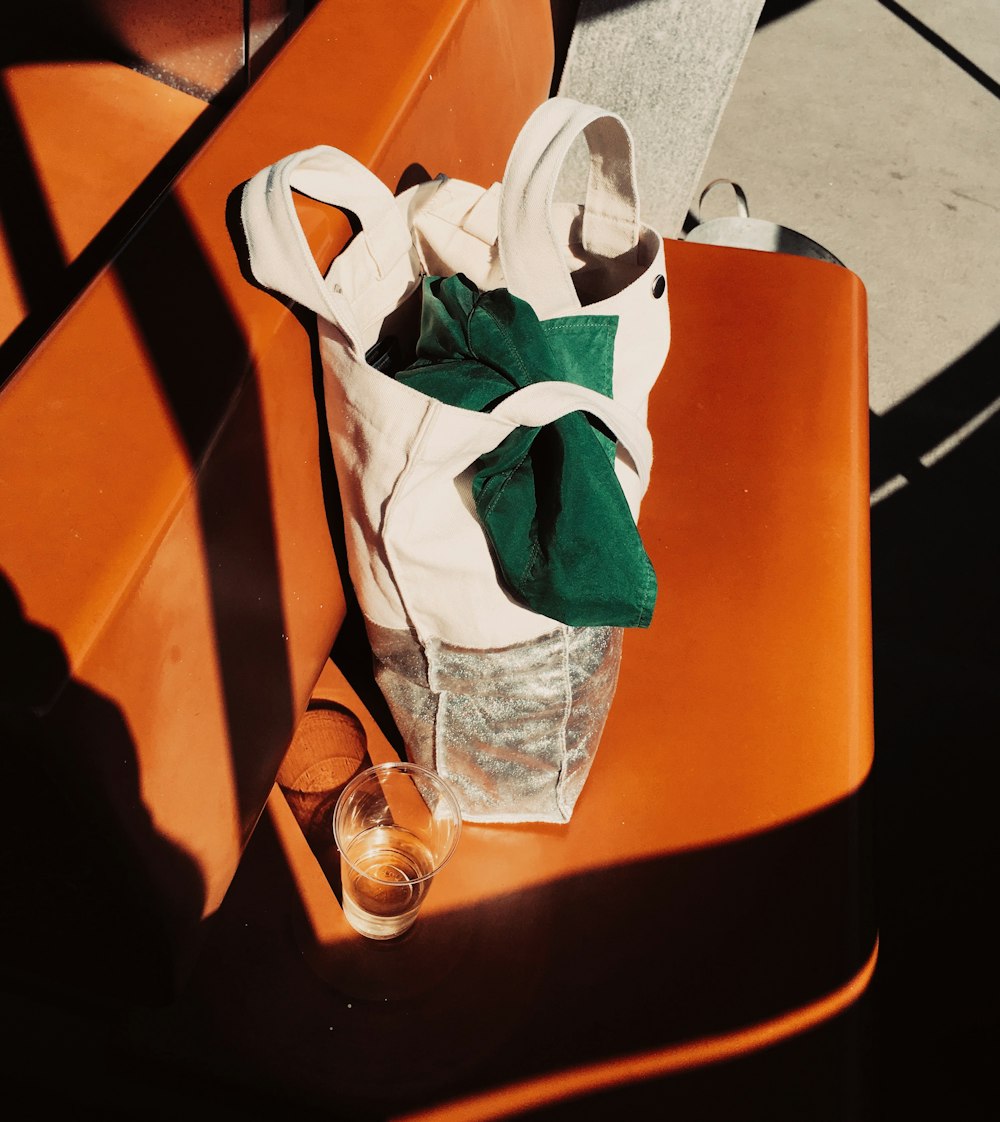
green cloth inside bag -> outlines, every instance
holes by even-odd
[[[570,625],[649,626],[656,597],[657,580],[614,470],[615,443],[599,422],[579,411],[544,426],[518,429],[476,461],[472,490],[478,515],[488,537],[502,580],[514,598],[538,612]],[[530,305],[502,289],[481,291],[461,274],[446,278],[430,277],[423,281],[421,326],[415,363],[396,375],[399,380],[436,399],[471,410],[488,411],[516,389],[541,381],[571,381],[611,397],[616,317],[582,315],[540,322]]]

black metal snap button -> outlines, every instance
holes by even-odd
[[[653,299],[658,299],[662,297],[665,291],[666,285],[665,277],[662,275],[658,275],[653,283],[652,290]]]

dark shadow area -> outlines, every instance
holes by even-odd
[[[511,1115],[511,1122],[602,1122],[613,1119],[681,1119],[685,1122],[722,1122],[733,1118],[743,1122],[877,1122],[885,1122],[891,1115],[877,1115],[872,1098],[873,1073],[867,1068],[861,1045],[868,1028],[871,1000],[868,994],[839,1015],[813,1028],[756,1052],[653,1079],[629,1083],[597,1093]]]
[[[808,6],[814,0],[765,0],[757,25],[757,30],[772,22],[785,17],[804,7]]]
[[[881,957],[875,980],[878,1015],[878,1063],[882,1081],[882,1117],[975,1117],[993,1094],[989,1079],[999,1032],[995,1003],[984,996],[995,992],[998,977],[992,929],[986,921],[995,873],[995,758],[1000,739],[1000,535],[996,496],[1000,464],[1000,416],[994,415],[929,468],[918,457],[969,422],[996,398],[1000,332],[998,328],[957,362],[883,416],[871,418],[872,484],[903,473],[909,483],[872,506],[872,541],[878,821],[878,866]]]
[[[247,1117],[268,1117],[265,1104],[279,1101],[297,1118],[379,1119],[508,1083],[740,1029],[808,1005],[845,985],[867,961],[875,940],[872,872],[865,839],[870,838],[871,790],[867,788],[809,817],[750,838],[577,875],[454,913],[422,917],[408,939],[390,947],[352,938],[327,957],[322,977],[314,973],[292,942],[301,909],[278,840],[266,818],[255,831],[228,897],[213,921],[190,986],[169,1010],[142,1010],[117,1027],[106,1061],[164,1088],[175,1111],[188,1098],[220,1117],[236,1117],[237,1104],[262,1104]],[[709,1102],[724,1116],[784,1120],[864,1118],[867,1078],[861,1048],[865,1009],[861,1004],[802,1036],[738,1059],[597,1096],[619,1118],[618,1105],[668,1103],[684,1118],[708,1118]],[[67,1089],[67,1105],[87,1105],[98,1094],[90,1078]],[[601,1117],[599,1112],[575,1115],[569,1105],[551,1117]],[[785,1062],[807,1066],[785,1073]]]
[[[142,239],[128,243],[115,265],[135,327],[141,335],[192,465],[215,623],[214,630],[244,840],[254,826],[298,717],[291,695],[266,448],[258,393],[245,341],[174,198],[165,197],[145,226]]]
[[[16,787],[40,796],[23,798],[4,823],[10,834],[4,857],[15,865],[9,885],[15,913],[38,932],[21,958],[7,958],[16,976],[52,975],[53,1002],[62,1002],[64,1015],[79,992],[98,1002],[114,996],[121,972],[126,993],[148,984],[155,1000],[172,994],[189,969],[201,937],[204,885],[190,861],[156,832],[139,791],[140,754],[115,703],[71,681],[57,637],[39,634],[23,623],[14,590],[4,596],[4,678],[11,691],[4,718]],[[145,220],[142,238],[127,241],[114,265],[128,307],[188,453],[202,532],[190,544],[204,558],[243,843],[254,828],[298,719],[291,688],[262,417],[246,343],[175,199],[166,196]],[[37,842],[40,811],[55,840]],[[59,955],[78,939],[90,951],[79,956]],[[69,961],[69,977],[56,971]],[[92,916],[95,937],[85,934]],[[17,863],[27,848],[31,862]],[[157,979],[144,976],[155,967]]]
[[[899,19],[978,83],[989,93],[995,97],[1000,97],[1000,82],[998,82],[959,51],[895,0],[877,0],[880,4]]]
[[[401,175],[393,193],[396,197],[409,189],[422,183],[428,182],[434,177],[421,163],[415,162],[408,165]]]
[[[86,0],[48,0],[43,4],[18,4],[8,14],[0,44],[0,67],[23,62],[56,61],[76,61],[83,59],[105,60],[134,68],[140,60],[122,45]]]
[[[550,89],[550,96],[556,96],[568,53],[574,27],[577,19],[580,0],[550,0],[553,31],[554,57],[553,73]]]
[[[159,835],[142,802],[136,749],[123,714],[113,702],[74,679],[57,636],[25,619],[16,592],[0,574],[0,735],[8,796],[0,824],[0,864],[5,897],[2,919],[3,966],[0,970],[5,1002],[32,998],[63,1007],[74,1002],[102,1018],[120,1002],[165,1003],[175,994],[196,950],[204,887],[194,862]]]
[[[44,191],[31,157],[25,146],[16,114],[5,89],[0,85],[0,151],[4,173],[0,178],[0,216],[8,253],[17,277],[23,302],[32,310],[41,308],[52,300],[54,288],[61,284],[66,262],[45,201]],[[9,338],[0,344],[0,379],[17,363],[10,358],[14,347]],[[19,331],[25,331],[23,323]]]

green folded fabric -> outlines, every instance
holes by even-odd
[[[656,597],[657,580],[614,470],[614,442],[596,420],[579,411],[542,427],[518,429],[477,461],[472,488],[477,511],[492,548],[501,577],[513,596],[533,610],[570,625],[649,626]],[[572,381],[611,397],[616,317],[583,315],[540,322],[529,304],[503,289],[482,292],[462,274],[446,278],[430,277],[423,281],[421,327],[415,363],[395,376],[433,398],[471,410],[488,411],[516,389],[538,381]]]

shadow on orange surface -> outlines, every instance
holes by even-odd
[[[140,797],[136,747],[124,716],[114,702],[69,675],[65,655],[57,636],[25,619],[14,591],[0,571],[0,754],[10,797],[0,821],[0,867],[4,889],[2,977],[4,988],[60,1004],[111,1007],[123,1001],[167,1002],[176,991],[182,971],[190,965],[192,917],[200,912],[205,889],[196,864],[157,831]],[[78,729],[86,727],[89,735],[82,741]]]
[[[76,751],[81,727],[94,731],[96,751],[126,764],[111,788],[129,810],[133,843],[165,848],[169,900],[188,926],[201,919],[207,870],[151,827],[136,782],[152,732],[170,742],[207,751],[195,728],[169,727],[179,696],[191,704],[200,681],[177,678],[167,656],[186,636],[173,618],[160,622],[169,593],[186,606],[191,572],[205,581],[203,678],[217,671],[223,732],[211,749],[224,753],[229,783],[213,812],[236,837],[233,847],[214,850],[214,896],[250,839],[229,893],[197,934],[206,941],[187,987],[158,1009],[129,1006],[109,1012],[43,1006],[24,1019],[25,1070],[60,1060],[67,1102],[96,1108],[164,1117],[211,1105],[214,1117],[381,1118],[515,1085],[529,1088],[565,1070],[605,1072],[642,1056],[674,1054],[707,1039],[749,1041],[757,1027],[813,1009],[865,976],[875,939],[866,848],[871,784],[804,816],[726,842],[589,870],[424,916],[410,940],[382,950],[353,941],[316,976],[292,940],[301,903],[269,819],[256,820],[293,729],[309,667],[293,666],[286,634],[318,650],[336,612],[305,625],[291,616],[287,559],[276,525],[301,493],[295,478],[277,492],[272,424],[294,406],[315,423],[315,386],[260,379],[232,297],[234,278],[216,273],[225,197],[235,174],[204,205],[220,237],[206,245],[177,194],[165,199],[110,273],[142,355],[130,380],[151,373],[158,403],[156,426],[167,424],[193,474],[188,562],[157,583],[123,565],[123,584],[146,590],[158,630],[102,631],[97,664],[122,691],[91,689],[65,650],[45,663],[72,718],[62,725],[62,751]],[[667,630],[680,649],[634,660],[635,681],[619,705],[621,735],[666,721],[658,706],[632,705],[634,699],[663,695],[663,666],[692,664],[691,638],[715,637],[729,662],[745,660],[731,635],[747,590],[734,578],[728,602],[717,578],[693,557],[687,575],[705,598],[686,602],[699,627]],[[784,448],[737,442],[744,414],[716,406],[724,382],[704,380],[708,391],[682,427],[691,446],[718,430],[753,463]],[[703,764],[703,807],[670,790],[694,822],[703,812],[720,820],[748,798],[730,771],[725,803],[711,767]],[[723,699],[715,673],[702,695],[675,680],[683,705],[663,706],[669,717],[747,711],[740,695]],[[694,482],[728,494],[733,512],[765,536],[758,509],[719,462]],[[134,413],[105,430],[107,440],[136,439],[128,457],[108,455],[122,475],[143,470],[144,433]],[[23,617],[17,584],[31,579],[26,565],[11,580],[13,633],[40,650],[51,630]],[[830,752],[820,794],[841,793],[865,759],[864,744],[855,761]],[[57,960],[74,899],[54,894],[43,953]],[[624,1092],[647,1106],[683,1098],[677,1084],[645,1079]],[[740,1080],[728,1078],[744,1060],[708,1068],[717,1082],[713,1101],[737,1109]],[[305,427],[282,446],[328,467],[321,432]],[[817,744],[792,728],[783,731],[806,780],[815,776]],[[42,852],[56,887],[74,838],[69,830]],[[699,460],[676,441],[663,458],[677,484]],[[664,555],[699,541],[684,524],[663,523]],[[120,907],[113,876],[93,901],[105,922],[115,923]],[[831,713],[844,709],[819,665],[807,682]],[[817,1121],[826,1084],[817,1078],[794,1115]],[[179,801],[206,779],[197,771],[171,772],[161,759]],[[25,735],[15,777],[30,790],[35,742]],[[813,790],[794,770],[774,788],[808,802]],[[771,691],[794,693],[802,660],[793,649],[781,662],[794,670]],[[32,803],[23,800],[12,836],[33,837]],[[779,1045],[794,1050],[839,1020],[831,1006],[828,1022]],[[86,338],[99,361],[108,325],[97,317]],[[795,494],[808,512],[823,493],[806,478]],[[773,730],[766,704],[759,710],[760,742],[771,750]],[[756,614],[746,611],[746,650],[759,643]],[[370,969],[377,962],[417,960],[417,971]],[[851,712],[863,726],[867,694],[854,690]],[[85,986],[101,988],[82,957],[73,961]],[[703,605],[713,605],[723,624],[706,628]],[[821,655],[837,664],[842,650],[827,640]],[[550,1108],[583,1118],[579,1101]],[[747,751],[744,768],[760,777],[759,758]],[[664,401],[681,401],[685,384],[674,382]],[[790,487],[778,476],[771,511]],[[822,724],[839,752],[839,724]],[[165,708],[145,707],[154,684]],[[691,1068],[678,1075],[692,1087],[702,1078]],[[94,534],[94,553],[108,549],[107,537]],[[824,1062],[849,1064],[834,1047]],[[761,570],[733,564],[734,577]],[[776,1053],[759,1052],[765,1071]]]
[[[86,5],[63,5],[56,19],[50,12],[40,18],[23,5],[11,17],[12,28],[0,46],[0,153],[5,171],[0,184],[0,384],[43,338],[54,322],[127,239],[183,164],[217,125],[238,91],[234,86],[212,106],[131,69],[135,61],[87,17]]]
[[[875,942],[870,863],[860,883],[848,842],[864,837],[872,800],[868,784],[856,795],[793,824],[741,841],[590,873],[418,921],[410,941],[387,947],[356,940],[344,949],[339,979],[327,961],[321,978],[295,946],[301,906],[283,852],[267,817],[255,831],[226,901],[207,923],[206,942],[188,985],[170,1004],[99,1013],[84,1006],[34,1006],[14,1051],[29,1072],[57,1057],[66,1080],[52,1093],[57,1102],[162,1118],[197,1105],[218,1117],[262,1119],[293,1110],[297,1118],[390,1119],[595,1119],[671,1108],[694,1120],[734,1116],[782,1121],[867,1118],[862,1057],[863,998]],[[393,957],[425,968],[404,978],[385,968]]]
[[[732,1039],[734,1052],[753,1043],[755,1029],[807,1010],[865,976],[875,940],[870,863],[862,860],[870,813],[870,784],[804,817],[727,842],[580,873],[421,919],[412,939],[392,948],[348,947],[339,972],[328,961],[319,980],[289,943],[298,901],[268,822],[261,821],[221,910],[207,926],[208,942],[185,993],[163,1010],[130,1010],[108,1023],[107,1056],[73,1088],[83,1104],[135,1090],[134,1059],[154,1087],[170,1081],[174,1096],[201,1086],[231,1104],[235,1098],[217,1085],[280,1094],[286,1105],[371,1119],[434,1108],[443,1101],[478,1096],[510,1085],[540,1088],[553,1072],[583,1071],[566,1116],[580,1118],[588,1068],[604,1086],[592,1103],[604,1110],[610,1071],[641,1056],[674,1054],[686,1080],[685,1056],[699,1064],[698,1041]],[[293,718],[278,577],[262,426],[255,393],[244,390],[237,400],[243,445],[199,475],[197,487],[212,595],[213,623],[225,699],[250,698],[230,714],[230,738],[280,737]],[[116,266],[169,408],[191,457],[213,436],[203,422],[206,402],[221,411],[233,392],[232,369],[248,361],[244,341],[225,310],[177,208],[159,209],[152,244],[170,248],[167,285],[192,296],[190,316],[160,302],[142,256]],[[368,953],[415,957],[425,973],[406,972],[404,991],[378,992],[388,974],[364,967]],[[253,808],[253,784],[265,785],[261,754],[250,750],[233,761],[248,768],[238,806]],[[228,567],[242,550],[256,557],[253,589],[235,587]],[[625,1088],[632,1100],[665,1093],[658,1079]],[[269,691],[258,690],[261,659],[269,660]],[[190,341],[204,337],[207,345],[192,365]],[[252,676],[242,657],[251,642],[257,652]],[[380,1041],[400,1042],[390,1064]],[[712,1065],[713,1078],[724,1083],[730,1066]],[[261,470],[246,474],[247,459]]]
[[[732,1073],[751,1056],[764,1059],[755,1065],[757,1083],[780,1045],[786,1052],[794,1049],[803,1034],[828,1033],[832,1022],[857,1018],[855,1003],[863,1000],[877,960],[877,945],[866,964],[845,986],[807,1006],[744,1029],[547,1074],[405,1116],[397,1116],[392,1122],[483,1122],[514,1118],[604,1118],[614,1114],[631,1117],[643,1105],[684,1109],[684,1117],[715,1118],[747,1108],[747,1085],[738,1089]],[[859,1034],[842,1044],[843,1078],[832,1082],[825,1090],[821,1112],[812,1106],[807,1112],[810,1118],[819,1118],[824,1107],[830,1118],[861,1120],[870,1111]],[[757,1089],[755,1103],[765,1105],[766,1116],[771,1119],[801,1117],[802,1105],[795,1102],[796,1079],[790,1077],[785,1056],[781,1093],[770,1100]],[[682,1091],[684,1078],[709,1065],[711,1088],[702,1085],[694,1096]],[[809,1092],[815,1098],[818,1086]]]
[[[422,916],[409,938],[389,947],[350,938],[315,970],[302,941],[302,904],[272,823],[262,819],[224,905],[210,923],[210,936],[187,993],[168,1011],[143,1013],[130,1027],[145,1044],[145,1058],[183,1086],[203,1080],[206,1057],[215,1056],[211,1074],[230,1088],[277,1090],[302,1117],[446,1119],[505,1117],[532,1104],[538,1118],[598,1118],[623,1106],[671,1104],[691,1118],[713,1118],[706,1105],[763,1120],[864,1118],[862,997],[876,946],[872,862],[855,860],[870,830],[871,788],[867,782],[859,792],[806,818],[739,841],[590,872],[461,908]],[[751,1105],[739,1100],[752,1086],[757,1097]]]
[[[100,401],[100,382],[91,375],[66,382],[40,368],[16,388],[32,394],[35,405],[9,447],[12,503],[32,493],[38,510],[61,506],[45,533],[64,534],[73,545],[31,562],[39,541],[9,522],[4,537],[4,562],[15,565],[4,595],[16,624],[4,628],[4,657],[19,669],[4,681],[13,691],[5,745],[16,769],[42,754],[37,783],[53,806],[47,813],[62,839],[54,848],[27,854],[17,880],[26,894],[19,911],[27,918],[48,882],[46,937],[53,976],[98,1001],[117,995],[119,983],[140,1000],[159,1000],[181,981],[200,940],[199,924],[206,909],[216,906],[265,801],[298,717],[293,701],[263,419],[249,347],[174,196],[167,196],[137,238],[123,248],[108,274],[156,382],[148,421],[111,400]],[[119,458],[114,470],[123,479],[143,477],[158,441],[180,439],[194,494],[196,546],[183,544],[189,527],[167,532],[159,576],[139,554],[114,556],[119,544],[88,525],[89,509],[115,520],[115,498],[100,499],[101,475],[86,478],[86,455],[75,465],[79,485],[59,499],[61,461],[72,475],[77,433],[92,433],[96,453]],[[94,635],[44,627],[26,616],[21,600],[49,584],[40,606],[79,596],[72,625],[93,626],[86,582],[67,576],[74,564],[107,568],[119,584],[115,595],[146,606],[116,618]],[[108,947],[90,947],[109,972],[63,967],[58,914],[75,911],[73,877],[102,886],[86,907]],[[198,855],[171,839],[171,828],[198,785],[218,784],[223,797],[207,796],[219,833],[230,839]],[[196,694],[213,686],[217,675],[226,759],[217,760],[218,777],[201,760],[213,754]],[[141,934],[130,949],[159,947],[134,977],[122,944],[113,932],[130,929],[130,883],[134,886]],[[81,315],[79,359],[83,368],[114,339],[114,327]],[[198,585],[207,585],[200,643],[191,644],[188,618],[198,616]],[[178,769],[172,745],[201,745]],[[152,512],[162,479],[155,479],[141,500]],[[127,355],[107,355],[103,371],[126,365]],[[45,987],[45,955],[33,955],[36,976]],[[200,684],[192,691],[191,675],[200,656]],[[154,525],[146,529],[146,542],[165,532]],[[35,661],[50,650],[41,678]],[[77,562],[72,549],[86,550],[85,560]],[[34,428],[46,414],[56,423]],[[17,688],[33,677],[32,692]],[[165,697],[173,680],[177,697]]]
[[[159,390],[192,464],[202,466],[193,474],[212,606],[211,631],[214,635],[243,840],[250,834],[295,726],[299,707],[292,694],[280,571],[273,513],[274,502],[269,474],[269,448],[253,360],[243,332],[206,264],[205,256],[174,196],[163,199],[140,242],[127,246],[114,265],[123,295],[157,375]],[[164,292],[176,293],[176,302],[164,300]],[[228,421],[219,436],[220,417]]]

